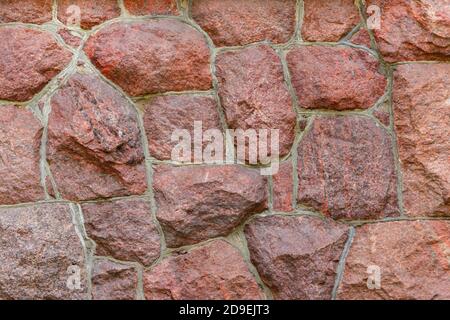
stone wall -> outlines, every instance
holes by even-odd
[[[0,0],[0,299],[450,299],[450,10],[448,1],[363,0],[159,0],[151,1],[129,0]],[[280,170],[273,176],[262,176],[256,164],[179,164],[171,160],[171,133],[178,128],[192,131],[194,121],[202,121],[203,129],[280,129]]]

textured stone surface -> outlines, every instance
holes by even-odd
[[[289,152],[293,142],[296,116],[293,109],[291,97],[285,84],[281,62],[273,49],[266,45],[249,47],[235,52],[226,52],[218,56],[216,60],[216,73],[219,83],[219,94],[225,114],[228,126],[233,129],[253,129],[257,130],[266,129],[279,129],[279,152],[281,156],[285,155]]]
[[[176,247],[202,241],[211,238],[226,235],[246,219],[251,214],[263,211],[267,206],[267,189],[266,180],[260,175],[258,170],[250,169],[236,165],[210,166],[195,166],[173,167],[161,165],[155,167],[153,184],[157,206],[157,217],[163,228],[168,247]]]
[[[21,26],[0,27],[0,52],[2,53],[0,57],[0,100],[22,101],[26,101],[30,99],[38,92],[55,76],[68,64],[71,58],[71,54],[60,46],[49,32],[31,29]]]
[[[245,234],[249,247],[251,260],[256,267],[262,279],[271,290],[275,299],[330,299],[335,280],[338,263],[348,236],[348,227],[336,223],[331,220],[323,220],[317,217],[305,216],[268,216],[255,218],[245,228]]]
[[[215,300],[262,299],[262,292],[248,268],[238,250],[223,240],[218,240],[183,254],[173,255],[165,259],[153,268],[144,274],[144,294],[147,300],[195,300],[200,299]]]
[[[176,0],[124,0],[124,5],[128,12],[134,15],[178,15]]]
[[[390,118],[391,118],[388,104],[386,103],[384,103],[382,104],[373,110],[373,114],[383,125],[388,126],[390,125]]]
[[[403,200],[407,215],[420,216],[426,215],[439,216],[450,216],[450,111],[450,64],[416,64],[412,65],[400,65],[394,73],[393,105],[395,129],[398,141],[399,154],[403,175]]]
[[[85,47],[85,51],[99,70],[107,77],[123,88],[128,94],[135,96],[168,91],[203,90],[211,89],[212,83],[211,72],[209,63],[210,57],[210,51],[202,34],[186,24],[174,19],[163,19],[159,20],[151,20],[144,22],[116,23],[104,28],[90,38]]]
[[[394,216],[399,215],[397,202],[396,179],[391,139],[385,130],[377,126],[370,118],[359,116],[344,116],[340,117],[320,117],[315,119],[310,129],[301,140],[298,149],[298,203],[311,207],[332,218],[355,219],[367,219]]]
[[[327,46],[304,46],[295,48],[288,52],[286,57],[292,80],[292,84],[297,94],[299,105],[304,108],[313,109],[323,108],[340,110],[355,109],[366,109],[370,107],[383,95],[386,85],[386,79],[378,70],[380,66],[377,60],[366,52],[361,50],[340,46],[335,47]]]
[[[50,21],[52,18],[52,0],[2,0],[0,3],[0,23],[17,22],[30,23],[41,24]]]
[[[62,28],[58,30],[58,34],[63,38],[64,42],[74,48],[78,48],[80,45],[82,40],[80,34],[76,32],[65,28]]]
[[[437,300],[450,298],[450,221],[398,221],[365,225],[357,229],[346,262],[343,278],[338,291],[338,299],[395,299],[408,300],[412,299]],[[370,266],[378,266],[380,273],[380,289],[368,289],[367,283],[369,274],[367,268]]]
[[[369,0],[366,5],[376,5],[380,7],[381,11],[381,29],[373,29],[377,44],[385,60],[390,62],[401,61],[428,60],[448,60],[450,57],[450,3],[446,1],[418,0],[417,1],[401,0],[384,1],[380,0]]]
[[[34,116],[30,110],[13,106],[0,106],[0,175],[1,179],[0,188],[0,204],[11,204],[25,202],[33,202],[44,198],[44,191],[40,181],[40,170],[39,166],[40,158],[40,146],[42,134],[42,126]]]
[[[95,241],[97,245],[96,250],[97,255],[111,256],[119,260],[130,261],[137,261],[144,265],[149,265],[155,261],[160,255],[160,236],[157,227],[152,219],[150,206],[147,201],[138,199],[132,199],[93,203],[87,203],[82,205],[84,216],[86,231],[89,237]]]
[[[47,156],[51,169],[59,190],[63,197],[72,200],[84,200],[143,193],[146,189],[146,178],[142,145],[136,115],[132,107],[118,92],[95,76],[90,75],[74,74],[58,91],[52,98],[51,103],[52,110],[49,116]]]
[[[354,0],[335,0],[331,1],[327,0],[304,0],[304,15],[301,33],[304,40],[309,41],[336,42],[338,41],[348,33],[357,25],[360,20],[358,9],[354,3]]]
[[[358,45],[366,46],[367,48],[371,48],[371,41],[369,33],[366,28],[360,28],[359,31],[354,34],[351,39],[351,42]]]
[[[211,96],[177,95],[172,96],[158,96],[144,103],[144,125],[149,145],[150,155],[161,160],[167,160],[171,159],[171,153],[178,141],[172,142],[171,137],[175,130],[188,129],[191,135],[192,149],[192,155],[194,152],[194,121],[202,121],[202,133],[209,129],[217,129],[221,130],[221,125],[216,100]],[[203,148],[208,145],[210,141],[204,141]]]
[[[276,211],[284,211],[288,212],[293,210],[292,204],[293,194],[293,174],[292,161],[288,159],[288,161],[281,163],[277,174],[273,175],[273,209]]]
[[[86,298],[87,283],[86,285],[85,261],[82,244],[73,224],[69,206],[61,204],[43,204],[17,208],[0,208],[0,300],[9,299],[81,299]],[[81,289],[70,290],[66,283],[72,283],[69,278],[73,274],[67,271],[70,266],[76,266],[80,268],[80,281]]]
[[[96,259],[93,266],[92,277],[92,296],[93,300],[134,300],[136,297],[136,292],[138,284],[137,272],[134,268],[126,265],[117,263],[106,259]]]
[[[58,6],[58,19],[65,24],[72,25],[78,11],[72,10],[73,6],[78,6],[80,10],[79,26],[84,29],[89,29],[106,21],[114,18],[120,16],[120,8],[117,0],[98,0],[94,1],[88,0],[57,0]]]
[[[195,0],[192,4],[191,13],[193,18],[209,35],[216,46],[235,46],[248,44],[254,42],[266,40],[276,43],[283,43],[289,41],[294,33],[295,28],[296,0],[248,0],[244,1],[234,0]]]

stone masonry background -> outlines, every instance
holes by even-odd
[[[450,299],[450,1],[369,0],[195,0],[191,1],[145,0],[0,0],[0,299]],[[172,131],[178,128],[192,129],[194,120],[202,121],[204,128],[280,129],[281,170],[274,176],[262,177],[256,165],[175,165],[170,159]],[[381,28],[367,28],[372,16],[366,12],[371,4],[380,8]],[[367,286],[372,267],[379,268],[380,287]],[[81,9],[80,27],[72,26],[73,4]]]

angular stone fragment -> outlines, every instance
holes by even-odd
[[[298,148],[298,203],[305,205],[321,212],[326,215],[336,219],[370,219],[394,216],[399,214],[397,199],[397,180],[395,170],[391,138],[384,129],[377,125],[369,118],[361,116],[352,116],[330,117],[317,117],[312,124],[310,129],[303,137]]]
[[[290,40],[294,33],[296,20],[296,0],[248,0],[244,1],[236,0],[195,0],[192,4],[191,13],[193,18],[209,35],[216,46],[236,46],[248,44],[254,42],[266,40],[276,43],[284,43]]]
[[[121,22],[110,25],[100,30],[89,39],[84,49],[87,54],[99,70],[108,78],[120,86],[131,96],[137,96],[168,91],[209,90],[212,86],[212,81],[210,65],[210,51],[203,35],[199,32],[185,23],[174,19],[156,19],[143,22]]]
[[[245,232],[250,252],[250,256],[262,279],[271,290],[275,299],[285,300],[290,299],[331,299],[338,263],[348,236],[348,228],[331,220],[324,220],[316,217],[306,216],[275,216],[257,217],[245,226]]]
[[[29,23],[41,24],[52,20],[52,0],[2,0],[0,3],[0,23],[18,22]]]
[[[293,194],[293,174],[292,161],[288,159],[288,161],[281,163],[277,174],[273,175],[273,209],[276,211],[283,211],[288,212],[293,210],[292,204]]]
[[[58,30],[58,34],[63,38],[64,42],[74,48],[78,48],[80,45],[82,40],[80,34],[74,31],[70,30],[66,28],[62,28]]]
[[[393,105],[394,115],[394,121],[403,176],[403,200],[407,215],[415,216],[450,216],[450,96],[450,64],[419,64],[399,65],[394,73]]]
[[[110,256],[119,260],[139,262],[144,265],[149,265],[155,261],[160,255],[160,237],[159,232],[152,218],[150,205],[147,201],[138,199],[132,199],[93,203],[86,203],[82,205],[84,216],[86,231],[89,237],[96,242],[96,255]]]
[[[263,295],[261,291],[238,250],[223,240],[218,240],[186,252],[171,256],[163,260],[153,268],[144,274],[144,294],[146,299],[151,300],[235,300],[241,299],[245,300],[262,299]]]
[[[32,29],[21,26],[10,26],[0,28],[0,54],[0,100],[21,101],[26,101],[30,99],[38,92],[69,63],[71,56],[70,52],[60,46],[50,32]]]
[[[296,92],[300,106],[309,109],[330,109],[341,110],[370,108],[384,93],[386,85],[386,79],[378,70],[380,66],[377,60],[365,51],[342,46],[305,46],[295,48],[288,52],[287,59],[293,86]]]
[[[88,0],[57,0],[58,8],[58,19],[63,23],[67,25],[77,26],[78,22],[80,27],[84,29],[89,29],[106,21],[114,18],[120,16],[120,8],[117,0],[98,0],[94,1]],[[78,18],[78,13],[80,14]]]
[[[214,237],[225,236],[252,214],[260,212],[267,208],[267,190],[266,179],[261,176],[258,170],[250,169],[237,165],[209,166],[193,166],[173,167],[161,165],[155,167],[153,183],[157,208],[157,218],[161,223],[168,247],[177,247],[202,241]]]
[[[374,0],[367,0],[367,6],[374,5],[380,7],[381,17],[381,29],[373,29],[378,47],[385,60],[389,62],[423,60],[448,60],[450,57],[450,3],[446,1],[420,0],[413,1],[405,0],[394,0],[390,1]]]
[[[105,259],[96,259],[94,263],[92,274],[92,296],[93,300],[133,300],[136,298],[136,294],[138,283],[137,271],[133,267],[118,263]]]
[[[128,12],[134,15],[178,15],[177,5],[176,0],[150,0],[152,1],[144,0],[124,0],[124,5]]]
[[[390,118],[391,118],[388,105],[387,103],[384,103],[379,106],[373,111],[373,114],[383,125],[388,126],[390,125]]]
[[[87,292],[85,260],[83,248],[80,237],[75,230],[69,206],[61,204],[42,204],[25,207],[15,208],[0,208],[0,300],[9,299],[29,300],[27,299],[87,299]],[[79,279],[80,289],[75,288]]]
[[[42,126],[29,110],[13,106],[0,106],[0,175],[1,179],[0,186],[0,204],[11,204],[27,202],[32,202],[43,199],[45,195],[40,179],[40,147],[42,135]]]
[[[450,300],[450,221],[397,221],[372,224],[368,224],[358,228],[346,260],[343,278],[338,291],[337,299],[383,299],[406,300],[414,299],[427,300]],[[377,286],[378,273],[380,281]],[[371,290],[367,285],[371,285]]]
[[[217,129],[221,131],[221,125],[216,100],[211,96],[177,95],[171,96],[158,96],[143,104],[144,112],[144,125],[149,145],[150,155],[161,160],[170,160],[174,147],[180,142],[176,140],[172,143],[172,135],[177,130],[189,130],[192,144],[191,150],[194,154],[194,121],[201,121],[201,135],[205,134],[205,131],[211,129]],[[203,147],[209,144],[209,141],[204,140]]]
[[[52,110],[49,116],[48,131],[47,159],[59,190],[63,197],[72,200],[85,200],[135,194],[142,194],[146,189],[146,178],[144,162],[144,157],[136,114],[131,105],[118,92],[95,76],[91,75],[75,74],[59,89],[52,99],[51,104]]]
[[[352,28],[356,26],[360,20],[358,9],[353,0],[335,0],[331,1],[327,0],[304,0],[304,14],[301,34],[304,40],[309,41],[336,42],[338,41],[352,30]]]
[[[266,45],[258,45],[249,47],[238,51],[228,52],[219,55],[216,60],[216,72],[219,83],[219,94],[229,128],[246,130],[254,129],[258,135],[258,141],[263,141],[260,137],[261,129],[279,129],[279,152],[280,156],[286,155],[290,150],[294,139],[296,115],[293,109],[292,100],[285,82],[280,59],[272,48]]]
[[[371,48],[371,41],[369,32],[364,28],[360,28],[359,31],[354,34],[351,39],[351,42],[355,44],[364,46],[368,48]]]

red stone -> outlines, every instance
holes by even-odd
[[[262,299],[263,294],[238,250],[223,240],[218,240],[190,250],[186,253],[175,254],[166,258],[150,270],[144,273],[144,295],[147,300],[242,300]]]
[[[212,79],[210,65],[210,51],[203,35],[199,32],[185,23],[174,19],[156,19],[143,22],[114,23],[100,30],[89,39],[84,49],[87,54],[98,69],[108,78],[120,86],[131,96],[139,96],[161,92],[172,91],[201,90],[209,90],[212,86]]]
[[[0,3],[0,23],[18,22],[29,23],[41,24],[52,20],[52,0],[24,0],[20,1],[16,0],[2,0]]]
[[[273,209],[276,211],[283,211],[288,212],[293,210],[292,204],[293,194],[293,187],[294,181],[293,174],[292,161],[290,160],[280,164],[279,170],[277,174],[273,175]]]
[[[368,224],[358,228],[346,260],[343,278],[338,291],[337,299],[358,299],[409,300],[413,299],[428,300],[450,300],[450,221],[397,221],[372,224]],[[379,271],[380,278],[379,289],[372,285],[376,284],[368,275],[374,276],[374,272]],[[372,286],[369,290],[368,283]]]
[[[49,116],[48,131],[47,159],[59,190],[64,198],[72,200],[86,200],[143,193],[146,189],[146,177],[141,137],[136,114],[131,105],[118,92],[94,75],[75,74],[56,92],[51,101],[52,110]]]
[[[124,0],[124,5],[127,11],[133,15],[178,15],[177,5],[176,0]]]
[[[329,116],[315,118],[308,132],[304,134],[298,148],[298,203],[309,207],[335,219],[372,219],[395,216],[399,215],[397,199],[397,184],[392,147],[391,137],[382,127],[377,125],[369,117],[348,115],[339,117]]]
[[[258,217],[245,226],[245,235],[247,239],[251,260],[257,269],[262,279],[270,289],[275,299],[285,300],[290,299],[301,300],[322,299],[330,299],[335,280],[338,263],[348,236],[348,227],[332,221],[310,216],[286,216],[277,215],[273,216]]]
[[[300,106],[309,109],[330,109],[341,110],[370,108],[384,93],[386,85],[386,79],[378,70],[380,66],[377,60],[365,51],[342,46],[304,46],[295,48],[288,52],[287,59],[293,86],[296,92]]]
[[[57,0],[58,8],[58,19],[63,23],[67,25],[71,25],[75,22],[74,17],[76,17],[77,11],[73,10],[73,6],[78,6],[79,8],[80,15],[78,19],[81,28],[85,29],[89,29],[106,21],[120,16],[120,8],[117,0],[97,0],[93,1],[89,0]]]
[[[37,93],[55,76],[68,64],[71,58],[70,52],[61,47],[56,41],[50,32],[27,28],[23,26],[0,27],[0,52],[2,53],[0,57],[0,100],[21,101],[25,101],[29,100]]]
[[[377,109],[373,110],[373,115],[384,125],[388,127],[390,124],[390,114],[388,105],[385,103],[375,108]]]
[[[58,34],[62,37],[65,43],[74,48],[78,48],[80,45],[82,41],[81,35],[80,34],[76,32],[65,28],[62,28],[58,30]]]
[[[176,247],[191,244],[212,238],[227,235],[252,214],[260,212],[267,208],[267,187],[266,180],[260,175],[258,170],[246,168],[238,165],[208,166],[191,166],[173,167],[161,165],[155,167],[153,178],[153,185],[157,207],[157,217],[164,231],[168,247]]]
[[[352,36],[351,41],[351,42],[355,44],[364,46],[368,48],[371,48],[371,41],[369,32],[364,28],[362,28]]]

